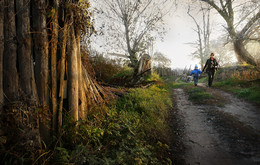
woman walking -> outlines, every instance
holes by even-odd
[[[208,87],[211,87],[212,85],[212,84],[214,77],[215,71],[217,70],[218,64],[215,58],[214,57],[214,53],[211,53],[210,56],[211,57],[207,60],[205,65],[202,71],[203,73],[206,69],[206,71],[208,74]]]

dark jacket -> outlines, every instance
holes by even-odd
[[[202,71],[204,72],[206,69],[206,72],[210,72],[208,71],[214,72],[217,68],[218,64],[216,60],[217,59],[210,60],[212,59],[208,59],[206,62],[206,63]]]

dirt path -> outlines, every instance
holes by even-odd
[[[182,132],[182,142],[185,149],[183,159],[185,160],[185,164],[196,165],[243,165],[260,164],[260,155],[259,124],[260,116],[255,107],[247,103],[242,102],[229,94],[222,91],[212,89],[211,92],[216,95],[220,91],[224,98],[228,100],[228,104],[222,107],[202,105],[193,105],[188,99],[188,97],[182,89],[175,89],[174,91],[177,109],[176,118],[181,118],[183,125],[179,132]]]
[[[218,107],[218,110],[221,111],[226,112],[231,114],[246,125],[252,127],[258,133],[260,133],[260,112],[259,107],[254,106],[251,104],[243,100],[237,98],[230,94],[218,89],[211,89],[210,92],[214,95],[221,95],[226,101],[226,103],[224,107]],[[205,84],[199,83],[198,85],[202,87],[205,87]]]

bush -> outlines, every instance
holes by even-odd
[[[134,71],[133,68],[127,67],[129,66],[126,66],[118,68],[118,70],[115,74],[111,75],[111,77],[109,83],[121,86],[123,86],[129,83],[132,79]]]
[[[231,78],[238,80],[243,80],[247,81],[260,79],[260,72],[255,68],[251,66],[245,65],[247,66],[242,65],[238,65],[238,66],[227,67],[219,69],[216,73],[215,80],[218,81],[223,81]]]
[[[106,58],[101,55],[97,55],[95,56],[90,58],[90,62],[93,68],[95,73],[95,77],[100,81],[102,81],[108,83],[110,82],[111,78],[112,77],[118,73],[121,69],[121,67],[115,60],[111,60]]]

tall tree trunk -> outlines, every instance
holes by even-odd
[[[48,89],[48,40],[47,30],[46,17],[46,5],[45,0],[32,0],[32,19],[33,39],[34,47],[33,51],[35,58],[35,76],[36,80],[37,88],[40,104],[44,106],[48,106],[49,102]]]
[[[51,55],[50,53],[51,59],[51,78],[52,86],[51,94],[53,119],[52,120],[52,126],[54,131],[57,130],[57,52],[58,34],[58,4],[59,4],[58,0],[54,0],[54,14],[52,18],[51,27],[52,32],[51,43]]]
[[[79,98],[79,117],[80,119],[84,119],[85,117],[85,95],[82,93],[84,92],[82,75],[82,66],[80,44],[80,30],[81,29],[77,28],[76,33],[77,50],[77,54],[78,68],[78,75],[79,73],[78,79],[79,77],[78,82]]]
[[[137,75],[138,69],[138,59],[136,57],[136,52],[131,48],[130,41],[129,32],[130,34],[129,29],[127,21],[126,23],[127,19],[126,17],[124,20],[125,34],[127,46],[128,54],[129,52],[129,57],[131,64],[134,69]]]
[[[199,54],[200,60],[201,68],[203,68],[204,62],[204,58],[205,54],[203,54],[203,48],[201,36],[200,29],[198,25],[197,24],[198,31],[197,32],[199,40],[198,39],[199,43]]]
[[[8,101],[15,101],[19,98],[19,94],[18,89],[19,89],[18,82],[17,61],[17,47],[16,42],[17,44],[16,35],[16,24],[15,15],[16,15],[15,11],[14,0],[5,0],[5,10],[4,23],[5,21],[4,28],[4,48],[5,46],[4,53],[4,66],[3,70],[5,79],[4,80],[4,92],[6,96]]]
[[[58,119],[58,132],[59,136],[61,134],[62,122],[63,103],[64,95],[64,90],[65,82],[64,78],[65,74],[65,67],[66,51],[68,32],[67,20],[65,20],[64,26],[62,32],[62,39],[61,56],[61,63],[60,84],[60,100],[59,104]]]
[[[238,63],[243,63],[243,59],[241,57],[238,53],[241,53],[239,52],[237,53],[235,49],[236,49],[235,46],[235,42],[237,39],[237,34],[233,26],[233,23],[232,22],[228,22],[228,20],[226,20],[228,25],[229,29],[228,31],[230,36],[232,40],[233,45],[235,53]]]
[[[3,86],[3,63],[4,47],[4,0],[0,0],[0,116],[1,116],[3,104],[4,104]]]
[[[71,113],[72,118],[74,122],[77,122],[78,120],[78,71],[77,52],[78,48],[77,47],[75,35],[75,31],[73,26],[71,26],[69,31],[70,35],[70,39],[69,42],[70,42],[68,58],[68,98],[69,110]],[[71,17],[73,18],[73,15],[71,11]],[[73,19],[71,19],[72,23],[73,21]]]
[[[201,61],[203,65],[205,64],[206,60],[210,54],[210,48],[209,50],[210,46],[210,42],[209,44],[210,36],[210,9],[207,9],[206,14],[203,10],[203,7],[201,7],[202,12],[203,11],[203,33],[204,49],[204,53],[202,55],[202,59]],[[203,68],[203,67],[204,66],[200,67]]]
[[[228,23],[229,31],[230,36],[232,40],[237,59],[239,63],[245,62],[252,65],[256,66],[257,65],[255,60],[254,59],[246,49],[242,39],[241,38],[237,33],[234,28],[232,24],[230,23]]]
[[[45,0],[33,0],[31,1],[32,7],[32,28],[34,48],[33,51],[35,58],[35,76],[37,87],[37,89],[39,100],[40,105],[42,105],[42,112],[40,118],[40,125],[39,123],[41,137],[47,145],[50,140],[50,136],[51,120],[49,112],[49,98],[48,77],[49,79],[48,72],[49,72],[48,65],[49,67],[48,58],[48,37],[47,33],[46,14],[46,4]]]
[[[245,40],[241,38],[237,32],[236,32],[234,27],[233,24],[229,23],[228,22],[229,32],[230,36],[232,40],[237,59],[239,63],[245,62],[254,66],[258,66],[257,65],[255,60],[250,53],[246,50],[245,45],[243,42]]]
[[[233,41],[234,48],[236,55],[237,53],[238,59],[242,59],[241,60],[246,62],[247,63],[252,65],[257,66],[257,64],[253,57],[250,54],[246,49],[244,44],[242,40],[236,39],[238,40]]]
[[[32,51],[32,40],[30,32],[30,5],[29,0],[16,0],[17,22],[16,30],[17,32],[17,53],[19,64],[19,68],[20,82],[21,86],[25,99],[27,99],[29,104],[33,104],[35,105],[38,99],[37,94],[35,81],[34,76],[33,60]]]

